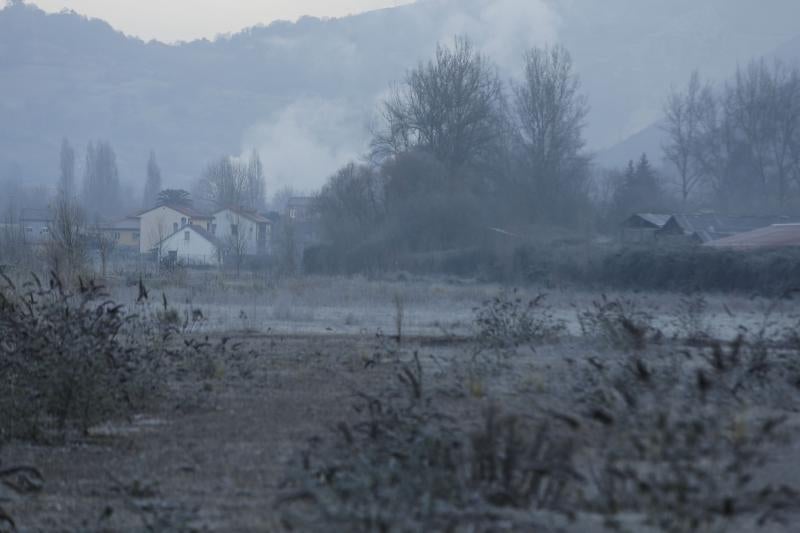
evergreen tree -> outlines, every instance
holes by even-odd
[[[156,160],[155,153],[151,151],[147,166],[147,179],[145,185],[143,196],[143,208],[150,208],[156,205],[160,193],[162,189],[162,178],[160,169]]]
[[[87,148],[86,165],[83,188],[84,201],[87,212],[104,217],[113,217],[119,215],[121,208],[121,202],[120,185],[115,152],[109,143],[101,141],[94,144],[90,142]]]

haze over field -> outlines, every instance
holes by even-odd
[[[790,60],[797,57],[799,3],[791,0],[774,0],[767,9],[758,1],[649,1],[423,0],[414,4],[335,19],[302,18],[296,22],[273,22],[264,27],[256,17],[298,16],[286,3],[258,11],[247,3],[234,4],[228,17],[216,17],[214,11],[168,2],[171,10],[183,8],[191,21],[179,33],[173,16],[146,3],[133,16],[126,4],[114,8],[113,20],[126,32],[170,41],[185,36],[224,32],[249,24],[251,28],[229,36],[172,45],[124,36],[106,23],[70,13],[46,14],[32,5],[7,7],[0,15],[0,123],[11,126],[0,131],[0,178],[14,175],[29,183],[53,183],[58,167],[58,146],[65,135],[81,148],[91,139],[107,138],[117,151],[122,182],[140,184],[149,150],[156,150],[168,184],[187,187],[211,159],[223,154],[246,154],[254,147],[261,153],[271,191],[288,184],[300,189],[318,188],[335,169],[365,152],[378,105],[388,88],[421,60],[430,57],[437,42],[451,42],[453,35],[468,34],[499,66],[505,79],[519,76],[522,52],[526,47],[559,41],[571,51],[591,107],[586,132],[589,149],[600,152],[600,162],[617,165],[658,143],[658,139],[603,153],[658,119],[668,86],[682,84],[696,67],[713,80],[727,79],[738,64],[778,51]],[[330,15],[400,3],[394,2],[298,3],[314,15]],[[38,2],[51,11],[67,4],[92,16],[112,16],[105,2]],[[140,19],[153,14],[153,25]]]

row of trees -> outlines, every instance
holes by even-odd
[[[684,204],[709,196],[718,208],[733,211],[766,212],[787,212],[800,207],[800,85],[800,72],[779,62],[770,65],[762,59],[738,69],[733,79],[718,89],[703,81],[697,72],[693,73],[686,88],[670,95],[665,106],[665,129],[668,139],[664,146],[664,156],[675,168],[679,177],[680,193]]]
[[[76,154],[68,139],[63,139],[60,156],[60,173],[57,188],[58,195],[81,203],[88,213],[104,218],[113,218],[133,206],[124,201],[114,149],[107,141],[90,142],[86,151],[83,180],[80,189],[76,184]],[[266,184],[263,165],[255,149],[247,162],[225,156],[208,165],[196,185],[195,196],[200,203],[210,208],[221,206],[236,206],[256,210],[264,210],[266,202]],[[163,189],[163,177],[154,152],[151,152],[147,164],[140,207],[151,207],[159,203],[159,195]]]
[[[563,47],[536,48],[524,53],[524,69],[519,83],[505,84],[499,77],[497,67],[465,38],[457,38],[452,47],[439,46],[433,59],[412,69],[383,105],[380,125],[375,131],[367,164],[351,164],[338,171],[319,192],[317,204],[325,237],[339,249],[356,249],[360,246],[379,244],[412,252],[446,249],[480,244],[491,227],[509,227],[534,223],[578,226],[587,220],[581,216],[588,201],[589,158],[585,153],[582,133],[588,108],[569,54]]]

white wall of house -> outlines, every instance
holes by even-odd
[[[140,222],[140,253],[145,254],[156,248],[158,243],[182,227],[193,223],[207,229],[207,220],[194,220],[186,214],[167,206],[160,206],[144,213],[139,216]]]
[[[224,245],[229,246],[235,242],[234,228],[243,245],[243,251],[245,255],[256,255],[265,252],[265,249],[259,249],[258,237],[259,231],[257,222],[245,216],[228,209],[223,209],[213,214],[212,227],[211,231]],[[269,234],[265,235],[265,242],[269,242]],[[265,231],[270,232],[270,227],[267,223]]]
[[[174,253],[178,261],[183,264],[192,265],[219,266],[220,256],[216,245],[200,234],[190,226],[186,226],[181,230],[165,239],[161,244],[161,258],[168,258],[172,252]]]

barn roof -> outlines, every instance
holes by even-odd
[[[664,226],[670,218],[672,216],[668,214],[644,213],[635,213],[623,222],[623,225],[631,225],[635,222],[656,228],[660,228]]]
[[[777,224],[795,222],[787,217],[758,215],[748,216],[741,216],[723,215],[712,213],[702,213],[700,214],[674,214],[665,226],[676,226],[687,236],[695,236],[704,243],[713,241]]]
[[[738,234],[705,244],[710,247],[744,250],[767,248],[774,248],[800,246],[800,224],[795,223],[793,224],[777,224]]]

